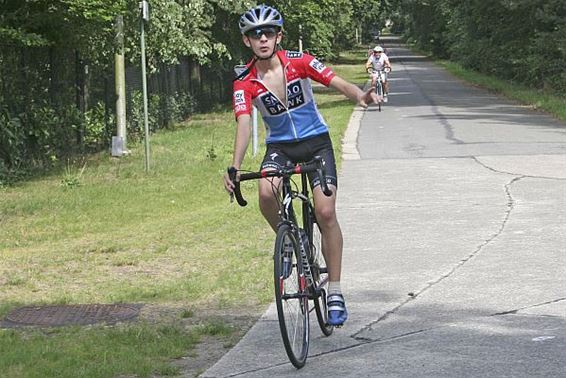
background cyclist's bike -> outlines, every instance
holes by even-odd
[[[305,365],[309,344],[309,315],[314,309],[320,327],[324,335],[329,336],[333,331],[333,327],[327,323],[327,309],[326,300],[328,281],[326,265],[322,252],[321,235],[316,219],[307,178],[307,173],[315,172],[319,177],[323,192],[329,197],[332,193],[326,184],[322,159],[316,156],[311,162],[295,165],[289,165],[276,170],[263,170],[259,172],[242,173],[237,177],[238,172],[233,167],[227,171],[235,185],[234,194],[239,204],[244,207],[247,203],[240,192],[240,181],[274,177],[282,178],[279,188],[273,185],[274,194],[278,197],[280,221],[278,226],[274,250],[274,275],[275,297],[281,334],[287,355],[294,366],[299,369]],[[298,185],[291,177],[296,174],[301,174],[301,191],[298,190]],[[300,214],[295,213],[293,202],[300,203]]]
[[[386,73],[390,72],[390,67],[386,67],[382,70],[378,70],[368,69],[369,73],[376,76],[376,81],[375,92],[378,96],[379,97],[378,104],[378,108],[381,113],[381,106],[384,101],[384,96],[388,94],[385,91],[384,83],[383,82],[383,72],[387,72]]]

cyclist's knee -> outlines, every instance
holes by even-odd
[[[327,204],[323,205],[316,205],[315,210],[317,219],[321,225],[331,225],[337,222],[335,206],[332,204]]]
[[[276,203],[276,199],[273,193],[269,190],[263,190],[260,186],[259,193],[259,201],[260,207],[265,208],[263,207],[268,207]]]

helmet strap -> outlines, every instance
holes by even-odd
[[[255,60],[265,61],[269,60],[275,55],[277,51],[280,47],[280,46],[276,41],[274,46],[272,54],[268,57],[265,58],[261,58],[254,54]]]

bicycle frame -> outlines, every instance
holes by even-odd
[[[375,70],[374,69],[373,74],[376,75],[376,93],[379,95],[383,95],[383,85],[384,87],[382,72],[381,70]],[[378,89],[381,88],[381,90]]]

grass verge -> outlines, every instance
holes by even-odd
[[[537,90],[529,87],[483,74],[463,68],[461,65],[450,61],[438,60],[438,64],[454,75],[468,82],[482,87],[494,92],[528,105],[534,109],[540,110],[546,112],[563,121],[566,121],[566,97],[540,90]]]
[[[250,203],[246,208],[230,205],[220,179],[231,159],[235,122],[227,105],[225,109],[198,115],[173,129],[157,133],[151,137],[151,172],[144,173],[144,150],[141,144],[131,145],[132,155],[118,159],[112,158],[105,153],[69,162],[59,170],[16,185],[0,188],[0,319],[15,307],[26,305],[94,303],[139,303],[166,310],[149,314],[140,321],[110,327],[98,326],[82,328],[64,327],[53,329],[0,329],[0,365],[3,373],[10,377],[81,376],[91,377],[173,375],[179,373],[168,361],[187,354],[202,335],[216,335],[231,332],[221,324],[204,322],[200,328],[191,322],[191,315],[211,311],[237,315],[238,308],[261,308],[272,299],[271,256],[273,234],[261,216],[257,205],[255,184],[246,185],[243,190]],[[340,163],[341,141],[354,105],[343,96],[327,89],[316,87],[319,108],[330,126],[337,157]],[[333,66],[340,75],[361,85],[366,79],[363,54],[356,65],[344,63]],[[263,154],[253,157],[250,150],[243,168],[256,170]]]

